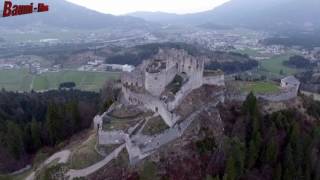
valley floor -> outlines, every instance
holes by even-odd
[[[67,82],[75,82],[77,88],[82,90],[91,91],[99,91],[102,87],[106,80],[111,79],[117,79],[121,76],[119,72],[94,72],[76,71],[68,70],[57,72],[49,72],[38,75],[33,75],[28,73],[27,69],[21,69],[19,70],[0,70],[0,87],[10,91],[32,91],[30,90],[41,91],[54,89],[58,89],[60,83]]]

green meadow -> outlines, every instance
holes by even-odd
[[[78,89],[89,91],[99,91],[103,85],[106,80],[111,79],[117,79],[121,76],[119,72],[90,72],[70,71],[50,72],[44,73],[40,75],[33,75],[29,74],[27,70],[22,69],[20,70],[0,70],[0,88],[4,88],[4,89],[12,91],[27,91],[34,90],[38,91],[52,89],[57,89],[60,83],[67,82],[75,82],[77,90]]]
[[[276,56],[266,60],[261,61],[260,64],[260,65],[262,69],[274,74],[280,74],[281,71],[283,74],[284,75],[292,75],[298,72],[298,70],[293,68],[288,67],[283,64],[285,60],[286,61],[289,60],[290,56],[291,55],[282,55],[280,56]]]
[[[279,85],[275,84],[271,82],[265,82],[259,81],[261,82],[248,82],[241,84],[241,90],[247,92],[252,92],[256,94],[266,94],[275,93],[280,91],[280,89]]]

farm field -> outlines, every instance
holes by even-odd
[[[0,70],[0,88],[3,88],[7,90],[14,91],[26,91],[30,89],[30,85],[32,80],[32,75],[29,74],[27,70],[23,69],[19,70]]]
[[[274,74],[280,74],[281,70],[283,73],[283,75],[292,75],[298,72],[298,70],[293,68],[288,67],[284,65],[283,66],[283,62],[288,60],[290,57],[290,55],[284,55],[280,56],[276,56],[271,58],[267,60],[264,60],[260,62],[260,65],[263,71],[264,70]]]
[[[3,88],[7,90],[14,91],[27,91],[34,90],[38,91],[52,89],[57,89],[60,83],[67,82],[76,82],[76,88],[83,90],[90,91],[99,91],[99,90],[107,79],[117,79],[121,76],[119,72],[90,72],[70,71],[52,72],[44,73],[40,75],[33,75],[29,74],[27,70],[23,69],[19,70],[0,70],[0,88]]]

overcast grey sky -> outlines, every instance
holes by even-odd
[[[220,5],[230,0],[68,0],[69,1],[81,5],[88,7],[88,8],[96,10],[100,12],[118,15],[120,15],[132,12],[141,11],[158,11],[181,14],[199,12],[209,10]]]

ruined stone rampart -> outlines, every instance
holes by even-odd
[[[257,94],[256,96],[257,98],[261,98],[268,101],[274,102],[287,101],[289,100],[297,97],[297,93],[295,88],[291,88],[293,89],[283,90],[282,89],[279,93],[269,94]],[[230,101],[245,101],[246,98],[249,93],[227,93],[226,98]]]
[[[168,126],[172,127],[179,118],[178,116],[173,113],[171,113],[168,109],[167,105],[159,99],[147,93],[142,94],[133,92],[128,89],[125,89],[124,93],[127,100],[130,104],[135,105],[142,105],[147,109],[151,110],[151,111],[159,113],[160,117],[161,116]]]
[[[225,80],[224,75],[219,75],[215,76],[207,76],[203,77],[203,84],[206,85],[214,85],[221,86],[225,86]]]
[[[266,100],[275,102],[286,101],[297,97],[297,92],[295,88],[293,88],[283,91],[279,92],[281,93],[266,95],[258,95],[259,98],[262,98]]]
[[[204,67],[205,57],[194,57],[183,50],[170,49],[164,50],[160,49],[158,53],[150,59],[144,61],[143,64],[138,67],[133,72],[124,74],[122,80],[122,87],[123,99],[131,105],[136,105],[143,106],[148,109],[158,113],[171,128],[179,118],[173,111],[189,93],[203,85],[209,85],[224,86],[224,76],[221,72],[220,74],[209,73],[210,76],[204,76]],[[174,95],[167,100],[159,96],[166,91],[166,87],[173,81],[177,74],[187,80]]]
[[[121,76],[121,80],[122,84],[126,84],[131,86],[144,87],[144,82],[145,80],[143,72],[136,70],[132,72],[123,72]]]
[[[181,89],[176,93],[174,101],[168,102],[168,109],[171,111],[175,109],[187,95],[195,89],[200,88],[202,85],[201,80],[200,83],[195,83],[198,81],[195,81],[189,80],[185,85],[181,87]]]
[[[151,94],[155,96],[159,96],[165,89],[166,85],[170,83],[174,78],[177,73],[177,69],[174,67],[172,67],[166,71],[162,71],[158,73],[153,73],[145,72],[145,86],[146,90],[150,92]]]

